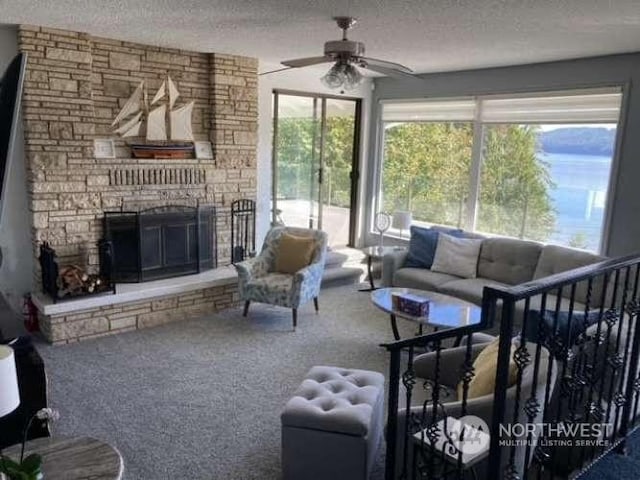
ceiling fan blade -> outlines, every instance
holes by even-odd
[[[266,75],[279,72],[293,69],[293,67],[285,67],[281,68],[264,72],[260,73],[259,72],[259,76]]]
[[[333,62],[334,60],[333,58],[326,56],[322,56],[320,57],[310,57],[290,60],[282,61],[281,64],[292,68],[297,68],[320,64],[324,63]]]
[[[401,79],[409,79],[414,81],[418,81],[422,82],[423,80],[422,78],[416,75],[402,71],[376,65],[371,64],[367,64],[367,66],[363,68],[380,73],[387,76],[390,76]]]
[[[361,57],[361,60],[364,60],[368,64],[396,70],[411,74],[413,71],[409,68],[405,66],[398,63],[386,61],[378,59],[367,57]]]

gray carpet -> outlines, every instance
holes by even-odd
[[[242,318],[240,309],[233,309],[204,318],[63,346],[39,348],[45,360],[50,382],[51,405],[60,410],[61,419],[55,426],[54,435],[90,435],[116,445],[125,459],[125,479],[257,479],[266,480],[280,478],[280,411],[309,368],[320,364],[377,370],[387,375],[388,357],[380,343],[392,340],[388,317],[370,304],[369,293],[356,292],[357,286],[324,289],[320,298],[320,314],[316,316],[311,303],[299,310],[298,331],[292,332],[290,311],[265,305],[253,304],[248,318]],[[374,478],[382,478],[383,453],[381,448]],[[408,335],[414,331],[410,322],[400,322],[401,333]]]

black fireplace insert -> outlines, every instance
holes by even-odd
[[[103,219],[105,240],[111,245],[113,256],[113,277],[115,282],[142,282],[197,273],[217,267],[216,210],[214,206],[189,207],[185,206],[168,206],[149,209],[138,212],[106,212]]]

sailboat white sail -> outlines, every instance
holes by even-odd
[[[114,131],[123,137],[139,136],[140,130],[142,123],[141,116],[142,118],[142,111],[137,114],[133,118]]]
[[[194,101],[192,101],[170,112],[170,132],[172,140],[193,141],[193,134],[191,126],[191,118],[194,105]]]
[[[180,95],[174,83],[170,77],[168,76],[167,78],[169,98],[169,108],[172,109],[175,103],[175,102],[179,96]]]
[[[166,105],[162,104],[148,113],[147,120],[147,127],[146,136],[147,140],[163,141],[167,139],[166,126]]]
[[[151,105],[153,105],[165,96],[165,82],[163,82],[154,97],[151,102]]]
[[[114,120],[111,126],[114,126],[129,116],[141,110],[142,110],[142,101],[143,97],[144,81],[141,81],[137,88],[125,104]]]

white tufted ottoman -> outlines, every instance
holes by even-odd
[[[306,378],[286,405],[281,416],[282,428],[282,467],[284,480],[367,480],[381,438],[383,425],[384,376],[377,372],[326,366],[315,366],[308,373]]]

